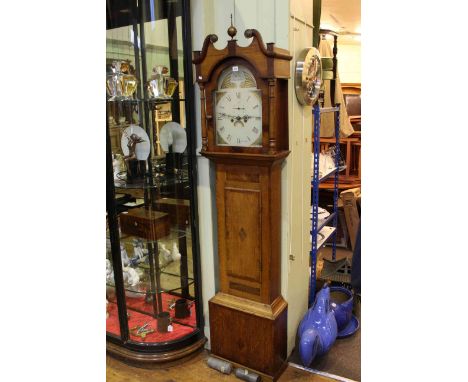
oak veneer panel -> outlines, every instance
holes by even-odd
[[[229,166],[222,163],[216,163],[216,188],[218,224],[218,249],[221,291],[264,303],[272,303],[280,294],[280,195],[281,191],[280,182],[280,161],[261,166],[249,164],[243,165],[238,164]]]
[[[254,184],[259,182],[259,174],[257,169],[257,171],[245,172],[241,172],[242,168],[239,168],[237,172],[228,172],[226,175],[226,180],[229,182],[235,182],[254,183]]]
[[[225,204],[231,207],[225,210],[225,222],[227,269],[227,275],[257,282],[261,282],[261,234],[260,230],[261,226],[261,202],[259,190],[235,189],[225,188]]]
[[[271,218],[275,216],[278,212],[271,212],[271,206],[275,203],[275,209],[279,210],[276,204],[279,199],[279,188],[271,183],[278,181],[274,170],[277,166],[233,165],[229,166],[219,163],[216,167],[217,178],[216,182],[218,214],[218,251],[220,266],[221,291],[242,297],[265,303],[270,303],[279,295],[279,288],[270,284],[280,281],[277,269],[271,269],[279,264],[279,241],[271,236],[278,233],[272,226]]]

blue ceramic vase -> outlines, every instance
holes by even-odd
[[[338,331],[339,332],[346,328],[352,317],[353,303],[353,293],[346,288],[337,286],[331,286],[330,289],[330,308],[334,313],[337,325]]]
[[[308,311],[300,323],[298,331],[299,341],[299,355],[304,366],[309,366],[316,356],[320,356],[327,352],[336,340],[337,334],[337,325],[334,313],[330,308],[330,289],[327,285],[319,291],[313,305]]]

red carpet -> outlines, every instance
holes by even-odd
[[[188,318],[182,319],[174,319],[175,310],[169,310],[168,306],[170,300],[179,298],[178,296],[174,296],[163,292],[162,297],[164,307],[170,314],[173,319],[173,332],[161,333],[157,332],[157,320],[150,315],[153,313],[153,305],[145,302],[144,295],[140,298],[133,298],[127,297],[126,300],[128,311],[130,315],[128,322],[129,330],[136,326],[140,326],[148,322],[151,322],[147,327],[155,330],[155,332],[149,334],[143,339],[130,333],[130,339],[137,342],[162,342],[171,341],[184,336],[194,331],[196,327],[196,316],[195,303],[191,307],[191,314]],[[106,321],[106,328],[107,332],[120,336],[120,331],[117,305],[115,301],[109,301],[108,311],[110,316]],[[137,309],[144,312],[148,312],[148,315],[132,310]]]

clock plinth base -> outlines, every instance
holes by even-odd
[[[239,367],[244,367],[263,376],[264,380],[276,381],[287,366],[287,302],[280,296],[270,305],[257,302],[223,293],[219,293],[209,301],[210,319],[211,353],[215,356],[233,363]]]

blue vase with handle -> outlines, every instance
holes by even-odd
[[[325,285],[317,294],[314,304],[308,311],[300,323],[298,331],[299,341],[299,355],[304,366],[309,366],[316,357],[325,354],[331,347],[335,341],[337,336],[337,325],[334,313],[330,308],[330,288]]]

